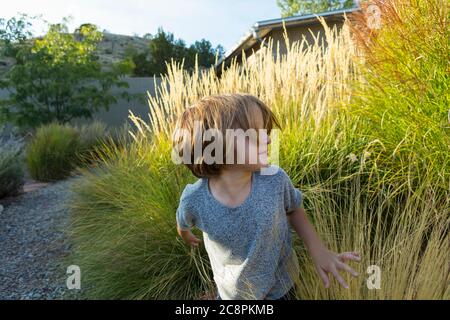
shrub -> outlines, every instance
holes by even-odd
[[[131,126],[127,121],[120,127],[108,128],[105,123],[98,121],[93,122],[76,128],[80,136],[80,147],[77,155],[80,161],[80,166],[92,166],[99,162],[102,162],[105,155],[102,150],[107,150],[111,148],[126,148],[130,145],[132,138],[128,132],[131,130]]]
[[[81,118],[90,119],[96,110],[107,109],[121,97],[128,99],[133,98],[125,90],[112,95],[111,87],[128,88],[128,83],[121,78],[132,70],[128,61],[123,61],[113,64],[109,70],[104,70],[96,54],[97,47],[102,38],[102,34],[93,24],[85,24],[76,29],[74,33],[69,33],[66,22],[50,25],[45,35],[31,40],[28,31],[30,24],[27,18],[21,17],[18,21],[14,18],[7,22],[5,30],[0,29],[0,42],[4,39],[14,39],[19,41],[7,41],[12,49],[5,52],[7,57],[15,60],[16,64],[0,82],[0,88],[9,90],[8,99],[1,99],[0,104],[0,116],[6,120],[24,129],[33,128],[55,121],[61,123],[68,123],[74,119]]]
[[[5,139],[0,140],[0,198],[8,196],[13,196],[19,193],[24,183],[23,161],[22,156],[22,143],[14,139],[5,140]]]
[[[382,142],[386,151],[383,164],[386,171],[393,170],[404,173],[391,177],[407,188],[420,183],[424,171],[433,175],[436,180],[441,182],[440,188],[445,194],[449,187],[450,159],[449,155],[450,141],[450,127],[448,114],[450,102],[449,46],[450,30],[448,23],[450,8],[448,2],[419,0],[391,1],[374,0],[369,2],[372,7],[377,6],[380,12],[381,24],[388,27],[377,29],[369,29],[364,11],[355,16],[352,28],[364,62],[359,69],[365,81],[356,86],[351,112],[365,120],[363,130],[369,136]],[[405,173],[407,173],[408,178],[405,184]]]
[[[65,125],[53,124],[39,128],[29,144],[27,160],[30,172],[33,178],[44,181],[48,181],[62,179],[68,176],[73,169],[78,166],[89,166],[94,164],[99,158],[99,149],[105,146],[122,143],[125,145],[125,140],[121,141],[116,137],[121,130],[116,130],[111,133],[105,124],[95,120],[94,122],[76,127]]]
[[[28,146],[26,155],[28,167],[31,177],[37,180],[44,181],[52,181],[62,179],[68,176],[77,164],[77,153],[80,149],[79,134],[77,130],[67,125],[62,125],[55,123],[38,128]]]
[[[86,151],[92,149],[96,146],[99,145],[101,141],[108,137],[108,130],[106,124],[102,122],[98,121],[94,121],[94,122],[80,126],[78,130],[80,135],[80,151]]]
[[[319,234],[330,249],[338,252],[355,250],[361,253],[362,261],[355,267],[361,276],[352,279],[348,274],[344,276],[350,286],[349,290],[341,288],[334,278],[328,290],[324,288],[307,252],[297,237],[296,246],[300,261],[300,281],[298,296],[302,299],[389,299],[404,300],[441,299],[448,300],[450,296],[448,285],[450,278],[448,267],[448,252],[450,252],[449,213],[450,197],[444,198],[437,191],[440,183],[425,174],[421,183],[414,191],[404,194],[403,200],[399,202],[398,189],[392,187],[389,180],[381,175],[377,175],[377,166],[368,167],[372,174],[371,183],[365,183],[357,176],[345,184],[336,183],[340,177],[315,185],[303,187],[309,213]],[[380,283],[379,289],[369,289],[368,283],[373,284],[374,269],[379,267]],[[370,184],[377,185],[376,189],[370,190]]]
[[[106,156],[103,164],[92,171],[83,170],[85,179],[79,179],[74,188],[75,194],[72,205],[72,238],[74,242],[74,256],[70,257],[70,261],[76,261],[83,271],[83,281],[87,296],[111,299],[167,299],[192,297],[198,295],[210,281],[202,281],[197,274],[202,265],[207,270],[206,260],[192,260],[193,255],[199,255],[185,246],[177,237],[176,231],[173,227],[173,213],[177,205],[177,198],[181,193],[183,184],[192,179],[183,168],[170,165],[170,145],[151,146],[147,144],[134,144],[126,149],[113,148],[103,151]]]
[[[85,163],[90,164],[94,162],[98,156],[96,150],[108,141],[109,135],[109,131],[105,123],[99,121],[95,121],[81,126],[76,130],[79,132],[80,144],[78,152],[78,156],[81,162]]]

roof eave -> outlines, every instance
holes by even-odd
[[[299,16],[294,16],[285,18],[281,18],[265,20],[257,22],[251,27],[250,31],[245,34],[234,46],[227,51],[224,55],[217,63],[215,67],[219,67],[224,62],[230,59],[235,55],[241,52],[245,44],[253,39],[253,40],[257,41],[254,35],[264,30],[265,35],[274,29],[281,27],[285,24],[287,26],[302,25],[307,24],[313,22],[317,22],[317,17],[322,17],[326,19],[326,20],[333,17],[341,18],[345,15],[359,10],[359,6],[356,6],[351,8],[328,12]]]

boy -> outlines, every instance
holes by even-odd
[[[232,94],[206,97],[187,109],[178,121],[174,141],[176,148],[175,153],[199,180],[193,184],[188,184],[182,194],[176,216],[178,233],[188,245],[198,246],[201,241],[194,236],[190,230],[194,225],[203,231],[204,244],[210,261],[218,291],[218,299],[288,299],[295,290],[294,280],[299,272],[297,257],[292,247],[290,225],[304,241],[311,255],[316,268],[326,287],[329,283],[328,273],[333,274],[343,287],[349,288],[337,270],[342,270],[357,276],[356,272],[343,262],[347,260],[360,261],[359,254],[351,252],[336,254],[326,249],[308,219],[303,208],[302,193],[294,187],[285,171],[276,166],[269,166],[267,162],[268,146],[271,142],[269,136],[273,127],[279,127],[277,120],[269,108],[256,97],[244,94]]]

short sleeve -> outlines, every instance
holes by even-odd
[[[297,188],[294,187],[288,175],[282,170],[284,190],[284,204],[286,212],[289,212],[299,208],[303,208],[303,195],[301,191]]]
[[[176,218],[177,224],[181,230],[188,230],[195,226],[195,219],[193,210],[190,208],[188,199],[184,195],[184,191],[180,199],[179,205],[176,211]]]

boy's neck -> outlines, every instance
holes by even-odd
[[[251,183],[252,177],[252,172],[248,170],[245,170],[233,168],[234,169],[223,169],[220,175],[212,178],[210,180],[212,183],[224,190],[231,193],[235,193],[232,191],[237,191],[240,189],[244,188]]]

